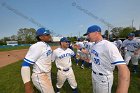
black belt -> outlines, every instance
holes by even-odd
[[[65,72],[69,71],[69,68],[65,69],[61,69],[59,68],[57,69]]]
[[[103,76],[105,74],[99,73],[98,73],[92,70],[93,73],[96,74]]]

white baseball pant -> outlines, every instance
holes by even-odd
[[[61,88],[66,80],[68,80],[69,83],[72,89],[73,89],[77,88],[77,84],[74,73],[72,69],[73,68],[69,68],[69,70],[68,71],[58,70],[57,75],[57,82],[56,86],[57,88]]]
[[[113,75],[109,75],[107,76],[103,75],[99,75],[99,73],[96,73],[96,74],[92,72],[92,79],[93,89],[93,93],[111,93],[111,89],[113,84]]]
[[[41,93],[55,93],[54,90],[53,85],[52,87],[51,77],[51,73],[38,73],[40,74],[36,73],[33,73],[32,75],[32,79],[33,83],[37,89],[41,91]]]
[[[126,51],[125,56],[125,61],[128,66],[130,60],[131,60],[133,65],[138,65],[138,59],[139,55],[134,55],[134,52]]]

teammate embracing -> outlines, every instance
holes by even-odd
[[[72,51],[69,47],[68,49],[69,45],[69,41],[66,37],[62,37],[64,38],[61,38],[60,43],[60,48],[55,49],[53,52],[52,61],[55,61],[57,69],[58,69],[57,75],[57,79],[56,88],[57,93],[60,93],[60,87],[61,89],[63,85],[66,80],[68,80],[69,83],[73,91],[73,93],[78,93],[77,90],[77,82],[76,82],[74,73],[72,67],[71,57],[75,55],[74,52],[75,51]]]
[[[31,84],[30,77],[30,65],[33,65],[32,81],[36,88],[42,93],[54,93],[54,91],[51,80],[51,62],[52,50],[50,46],[45,42],[47,42],[51,40],[50,32],[44,28],[39,28],[41,29],[38,29],[36,33],[36,37],[38,41],[38,42],[32,45],[29,49],[26,55],[22,64],[21,71],[21,73],[22,79],[25,85],[25,93],[33,93],[33,88]]]
[[[118,69],[118,84],[117,88],[116,93],[128,93],[129,84],[130,80],[130,74],[129,70],[120,53],[116,46],[110,42],[106,40],[103,40],[101,33],[101,28],[99,26],[95,25],[91,26],[90,26],[87,31],[84,35],[87,35],[91,42],[95,42],[89,51],[91,56],[92,66],[92,73],[93,91],[95,93],[111,93],[111,89],[113,84],[113,71],[115,67],[116,65]]]

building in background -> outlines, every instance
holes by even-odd
[[[13,46],[18,45],[18,41],[6,41],[7,45],[9,45]]]
[[[55,42],[59,42],[62,37],[52,37],[52,41]]]

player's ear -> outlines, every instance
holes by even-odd
[[[42,40],[43,38],[43,36],[39,36],[39,39]]]

